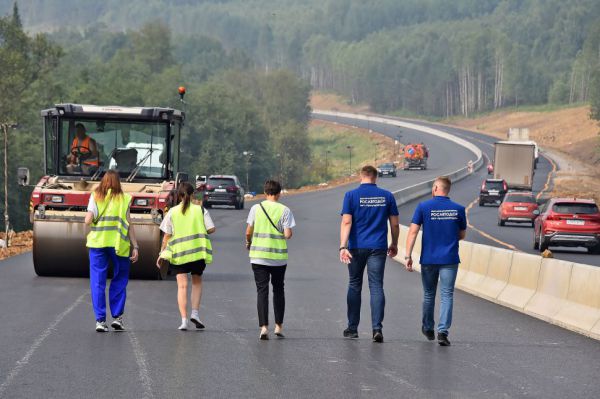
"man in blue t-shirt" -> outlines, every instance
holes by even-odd
[[[392,192],[376,187],[377,171],[373,166],[366,166],[361,169],[361,185],[357,188],[346,193],[343,204],[340,238],[340,261],[348,265],[349,275],[349,283],[347,295],[347,303],[348,327],[342,334],[347,338],[358,338],[358,325],[360,320],[361,294],[364,270],[367,269],[371,301],[371,312],[373,335],[373,342],[383,342],[382,323],[384,315],[385,299],[383,288],[383,283],[386,255],[392,257],[397,255],[397,243],[399,234],[398,211],[395,199]],[[388,222],[391,229],[391,243],[388,247]]]
[[[432,189],[432,199],[420,203],[415,210],[406,243],[406,270],[412,271],[413,261],[411,255],[419,231],[422,225],[422,247],[420,260],[422,283],[424,291],[422,326],[422,333],[430,340],[435,340],[434,327],[434,309],[437,286],[439,278],[441,301],[440,318],[438,326],[438,343],[442,346],[449,346],[448,333],[452,320],[453,298],[454,287],[459,263],[459,241],[465,238],[467,226],[465,208],[449,199],[448,195],[451,188],[451,180],[443,175],[434,181]]]

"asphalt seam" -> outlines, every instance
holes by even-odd
[[[53,322],[37,337],[24,356],[19,360],[16,363],[3,382],[0,386],[0,397],[3,397],[7,389],[15,379],[28,364],[30,360],[36,351],[36,350],[40,348],[45,340],[54,332],[59,323],[81,303],[88,294],[87,291],[77,298],[74,302],[55,318]]]
[[[146,354],[133,330],[128,330],[128,334],[133,350],[138,368],[139,376],[144,390],[142,398],[147,399],[153,399],[154,395],[152,391],[152,379],[150,375],[147,363],[147,359]]]

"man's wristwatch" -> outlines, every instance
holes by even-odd
[[[347,246],[343,246],[339,248],[339,251],[346,250],[349,248]]]
[[[407,260],[412,259],[412,256],[405,256],[404,259]]]
[[[134,245],[133,248],[137,250],[139,249],[139,246],[138,245]]]

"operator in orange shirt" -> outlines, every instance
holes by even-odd
[[[96,141],[86,134],[86,127],[81,123],[75,124],[76,134],[71,146],[71,151],[67,158],[67,171],[70,173],[76,173],[79,166],[82,173],[88,175],[98,168],[99,164],[98,151]]]

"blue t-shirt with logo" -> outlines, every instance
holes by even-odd
[[[352,215],[352,225],[349,237],[348,249],[387,249],[388,224],[389,216],[399,215],[395,199],[392,193],[386,190],[380,188],[375,184],[363,183],[357,188],[346,193],[344,199],[342,213]]]
[[[420,263],[426,265],[443,265],[456,264],[460,263],[459,252],[459,232],[467,227],[465,208],[461,205],[451,201],[448,197],[436,196],[431,199],[418,204],[413,216],[412,223],[422,226],[423,231],[422,236],[422,247]]]

